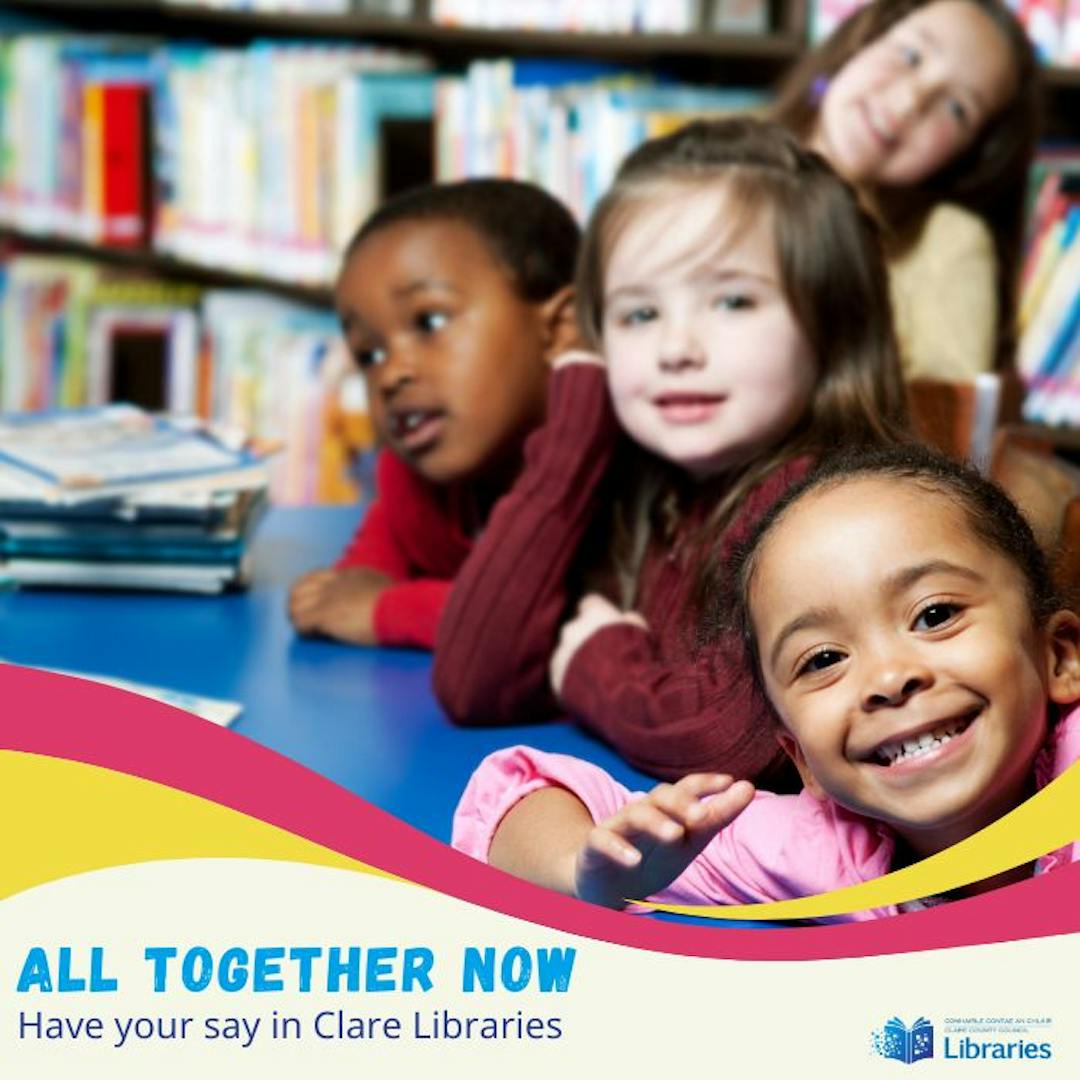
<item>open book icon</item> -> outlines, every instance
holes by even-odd
[[[933,1027],[930,1021],[920,1016],[909,1028],[898,1018],[894,1017],[885,1024],[882,1030],[873,1032],[873,1048],[880,1056],[901,1061],[908,1064],[927,1058],[933,1058]]]

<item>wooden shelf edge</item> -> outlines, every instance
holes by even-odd
[[[1080,66],[1072,67],[1053,65],[1043,69],[1044,77],[1048,85],[1055,89],[1067,89],[1080,90]]]
[[[90,4],[85,0],[5,0],[0,6],[38,15],[65,15],[141,14],[174,24],[185,23],[196,34],[199,29],[217,26],[243,30],[253,35],[299,33],[340,38],[362,36],[446,48],[587,54],[599,57],[685,56],[690,55],[721,58],[790,60],[799,55],[805,44],[800,35],[780,32],[757,33],[609,34],[444,26],[418,19],[404,19],[360,13],[334,14],[235,11],[210,8],[197,4],[168,4],[158,0],[104,0]]]
[[[441,26],[422,19],[400,18],[355,12],[344,14],[233,11],[211,8],[195,3],[170,4],[155,0],[0,0],[0,8],[35,15],[101,20],[102,15],[144,16],[143,33],[152,22],[195,35],[216,29],[238,37],[306,35],[331,39],[369,39],[452,54],[551,54],[609,60],[655,58],[688,58],[761,62],[775,66],[795,60],[807,47],[802,34],[780,31],[763,33],[609,34]],[[1080,67],[1053,65],[1044,68],[1045,83],[1053,91],[1080,90]],[[763,74],[773,77],[775,70]]]
[[[1050,426],[1039,423],[1021,422],[1005,424],[1005,429],[1009,435],[1040,441],[1045,441],[1057,448],[1073,450],[1080,450],[1080,428],[1063,425],[1059,426]]]
[[[168,278],[185,280],[205,287],[248,288],[268,292],[308,305],[323,308],[333,308],[332,288],[292,283],[245,272],[229,270],[180,259],[148,249],[129,249],[91,243],[68,237],[31,233],[0,223],[0,241],[12,242],[28,254],[51,254],[77,256],[119,268],[145,272]]]

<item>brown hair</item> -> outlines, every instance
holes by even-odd
[[[1028,173],[1041,126],[1042,87],[1035,53],[1021,23],[1001,0],[965,0],[986,14],[1000,30],[1011,52],[1016,73],[1016,89],[1009,102],[988,119],[970,147],[918,186],[876,193],[891,233],[886,238],[887,250],[900,251],[912,241],[927,213],[938,202],[950,200],[984,217],[994,235],[998,258],[999,305],[998,366],[1010,361],[1016,338],[1012,319],[1023,232],[1023,211]],[[848,17],[824,43],[807,53],[783,81],[771,115],[805,140],[810,136],[817,119],[824,84],[863,49],[877,40],[910,14],[939,0],[874,0]]]
[[[888,443],[903,437],[908,420],[893,331],[886,276],[879,249],[877,227],[821,156],[805,148],[781,125],[742,117],[693,122],[668,136],[644,143],[623,162],[612,187],[596,208],[584,235],[576,280],[578,320],[589,344],[601,351],[605,268],[617,234],[640,205],[710,184],[736,202],[746,220],[763,207],[773,209],[777,256],[783,293],[820,366],[816,386],[806,412],[785,440],[742,469],[717,480],[716,503],[698,531],[695,556],[704,582],[720,557],[718,544],[738,505],[769,473],[798,457],[821,454],[830,446]],[[623,603],[631,605],[646,546],[656,535],[671,537],[678,514],[690,495],[686,474],[635,446],[623,451],[635,460],[616,464],[613,473],[614,544],[611,553]],[[705,495],[699,484],[691,495],[696,502]]]

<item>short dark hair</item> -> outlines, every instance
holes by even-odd
[[[1022,574],[1032,617],[1040,626],[1063,605],[1053,583],[1048,561],[1024,517],[1005,491],[973,469],[924,446],[910,444],[836,453],[828,457],[784,494],[761,519],[751,536],[734,555],[727,582],[713,591],[714,602],[706,613],[702,633],[706,638],[735,630],[741,638],[760,690],[764,691],[761,669],[749,611],[749,591],[761,548],[768,535],[803,497],[817,491],[837,487],[851,479],[879,476],[906,483],[947,497],[963,514],[974,536],[1010,561]]]
[[[532,302],[547,299],[572,281],[581,231],[567,207],[536,185],[514,180],[485,178],[416,187],[389,200],[365,220],[346,247],[343,262],[347,262],[359,246],[377,231],[402,222],[424,220],[457,220],[474,230],[488,244],[495,257],[506,267],[521,298]]]

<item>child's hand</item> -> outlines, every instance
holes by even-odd
[[[570,349],[557,356],[552,363],[552,370],[557,370],[577,364],[582,365],[590,365],[602,368],[606,366],[603,357],[598,353],[582,349]]]
[[[549,668],[551,684],[557,696],[561,693],[567,669],[575,654],[590,636],[600,629],[613,624],[626,623],[647,629],[647,624],[643,616],[636,612],[624,612],[600,594],[590,593],[581,599],[574,617],[565,622],[561,629],[558,643],[552,655]]]
[[[580,898],[604,906],[621,908],[626,900],[643,899],[658,892],[675,881],[720,830],[740,814],[752,800],[755,788],[747,781],[734,782],[730,776],[715,774],[691,774],[673,785],[662,783],[642,798],[625,806],[620,812],[593,828],[575,861],[574,892]]]
[[[298,633],[309,635],[319,634],[346,642],[362,645],[375,645],[374,612],[377,599],[390,582],[386,576],[368,568],[317,569],[301,577],[292,587],[289,598],[289,616]]]

